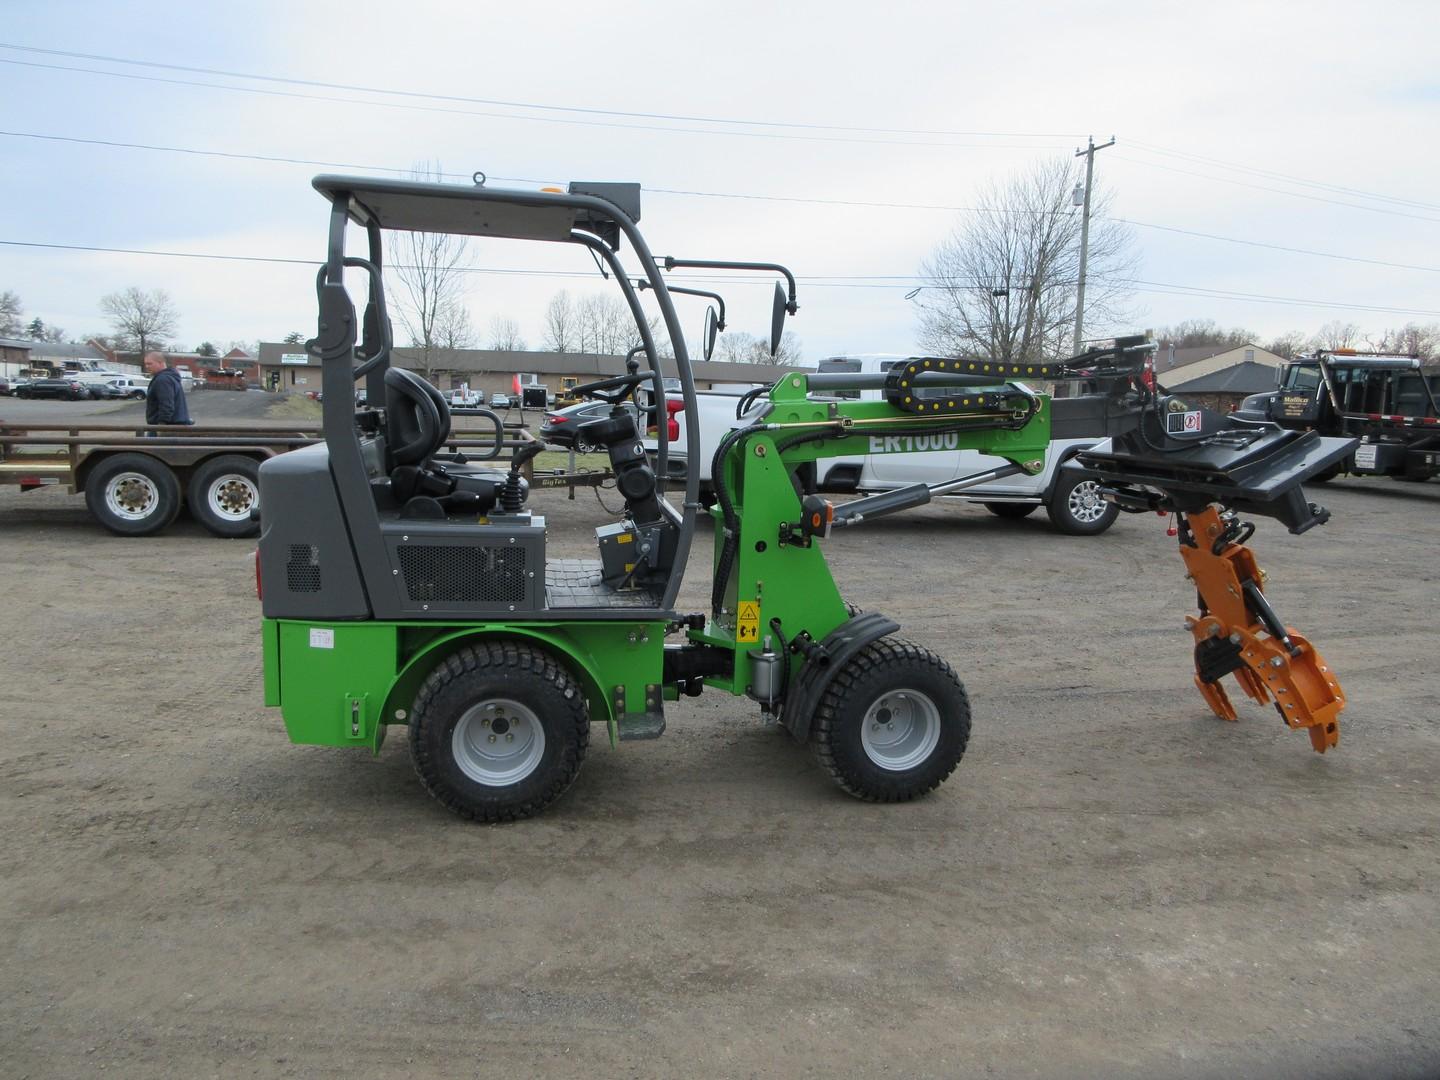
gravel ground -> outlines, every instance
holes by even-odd
[[[837,536],[826,549],[849,600],[896,616],[909,636],[948,657],[969,685],[976,721],[968,757],[939,793],[908,806],[864,806],[836,790],[803,748],[759,722],[752,705],[714,693],[673,707],[666,737],[612,751],[599,739],[574,789],[540,819],[504,827],[470,827],[446,815],[418,786],[397,730],[380,754],[288,745],[278,715],[262,709],[257,608],[247,542],[215,540],[184,519],[162,537],[132,542],[107,535],[62,491],[0,492],[8,628],[0,727],[0,956],[0,1076],[138,1076],[818,1076],[1421,1077],[1440,1071],[1440,735],[1434,618],[1440,587],[1434,549],[1440,486],[1342,480],[1322,490],[1334,522],[1297,539],[1264,521],[1254,541],[1280,613],[1323,649],[1350,694],[1339,751],[1319,757],[1269,710],[1245,705],[1237,725],[1213,719],[1190,684],[1189,593],[1179,559],[1156,517],[1127,517],[1101,539],[1063,539],[1037,518],[1011,524],[964,505],[934,505]],[[587,555],[603,513],[586,492],[543,495],[555,555]],[[704,607],[710,540],[701,534],[682,606]]]

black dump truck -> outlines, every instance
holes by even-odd
[[[1277,390],[1247,397],[1235,417],[1243,420],[1272,422],[1289,429],[1314,430],[1322,435],[1355,437],[1361,440],[1353,454],[1314,479],[1327,481],[1343,473],[1389,476],[1419,482],[1440,474],[1440,417],[1436,399],[1440,392],[1440,369],[1425,369],[1418,357],[1335,349],[1298,357],[1281,368]]]

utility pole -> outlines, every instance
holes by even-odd
[[[1081,351],[1083,331],[1086,276],[1088,252],[1088,232],[1090,216],[1094,158],[1096,152],[1115,144],[1114,136],[1107,142],[1099,146],[1094,145],[1092,136],[1087,139],[1087,149],[1075,151],[1075,157],[1084,155],[1086,159],[1086,172],[1084,186],[1081,237],[1074,337],[1072,355],[1078,355]]]

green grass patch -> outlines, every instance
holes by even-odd
[[[266,415],[269,419],[287,419],[320,421],[323,414],[323,406],[321,402],[299,395],[286,395],[269,405]]]

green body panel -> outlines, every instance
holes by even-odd
[[[779,616],[787,642],[802,629],[818,642],[849,618],[817,541],[807,546],[781,542],[781,523],[799,523],[802,505],[792,476],[799,465],[829,457],[942,449],[976,449],[1010,461],[1032,474],[1042,469],[1050,432],[1048,399],[992,385],[974,388],[975,412],[921,416],[901,413],[886,401],[809,399],[807,376],[797,372],[783,377],[770,393],[772,408],[762,422],[779,428],[753,434],[728,453],[721,468],[740,523],[739,545],[719,617],[688,636],[693,641],[735,651],[734,676],[708,678],[706,683],[742,695],[750,685],[750,652],[762,648],[765,637],[774,635],[769,620]],[[776,445],[798,435],[835,429],[837,419],[852,424],[821,441],[802,442],[779,453]],[[1038,402],[1034,415],[1014,430],[978,427],[1007,415],[1022,417]],[[723,539],[723,518],[718,508],[712,511],[716,520],[715,565],[718,571]],[[1006,398],[1002,411],[979,409],[981,393]],[[915,435],[870,435],[869,423],[886,432],[913,426]],[[758,603],[758,621],[741,619],[741,606]],[[924,443],[938,429],[945,431],[943,447]],[[786,653],[792,679],[803,659]]]
[[[380,748],[386,724],[404,723],[421,684],[439,662],[465,645],[484,639],[528,640],[546,648],[580,681],[594,722],[608,724],[613,738],[629,720],[660,711],[665,623],[657,622],[516,621],[451,624],[400,622],[315,622],[295,620],[264,620],[264,638],[277,644],[265,651],[266,704],[280,706],[290,739],[295,743]],[[272,682],[278,688],[273,700],[268,691]]]

